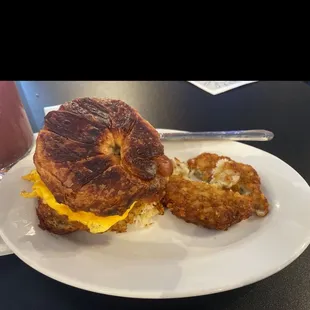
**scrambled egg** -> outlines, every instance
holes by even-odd
[[[120,216],[116,215],[104,217],[97,216],[91,212],[87,212],[83,211],[73,212],[68,206],[64,204],[58,203],[53,195],[43,182],[35,169],[28,174],[22,177],[28,181],[33,182],[32,191],[31,193],[23,191],[21,195],[26,198],[33,198],[37,197],[41,198],[43,202],[58,213],[58,214],[67,216],[69,221],[75,221],[79,222],[88,227],[91,233],[101,233],[105,232],[111,228],[115,224],[120,221],[124,220],[128,215],[130,211],[134,206],[135,202],[128,208],[124,214]]]

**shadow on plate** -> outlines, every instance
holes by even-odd
[[[183,220],[176,217],[168,210],[166,210],[165,216],[160,218],[157,223],[161,229],[166,230],[168,235],[170,233],[174,241],[182,243],[184,246],[194,248],[203,248],[203,250],[209,249],[210,251],[219,250],[238,243],[243,242],[245,238],[250,238],[260,230],[263,225],[264,227],[267,218],[261,219],[254,216],[233,226],[226,231],[219,231],[203,228],[190,223],[187,223]]]

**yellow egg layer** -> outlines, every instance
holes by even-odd
[[[28,174],[22,178],[33,183],[32,192],[28,192],[22,191],[21,195],[26,198],[33,198],[37,197],[41,198],[43,202],[58,213],[58,214],[67,216],[69,221],[75,221],[79,222],[88,227],[91,233],[101,233],[105,232],[111,228],[115,224],[120,221],[125,219],[135,204],[135,202],[128,208],[124,214],[120,216],[116,215],[104,217],[97,216],[91,212],[87,212],[83,211],[73,212],[66,204],[58,203],[53,195],[41,179],[39,175],[35,169]]]

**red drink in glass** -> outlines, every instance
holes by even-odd
[[[33,141],[33,132],[23,105],[20,98],[16,85],[14,81],[0,81],[0,169],[7,168],[14,164],[28,153],[32,147]]]

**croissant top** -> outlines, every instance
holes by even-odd
[[[88,211],[100,216],[123,214],[130,205],[136,200],[151,201],[159,201],[164,194],[167,178],[172,172],[172,165],[170,161],[164,154],[164,149],[158,133],[149,122],[142,118],[138,112],[121,100],[88,98],[75,99],[60,106],[59,110],[50,112],[46,115],[43,129],[39,133],[36,143],[36,148],[34,156],[34,163],[41,178],[53,194],[58,202],[66,204],[74,211]]]

